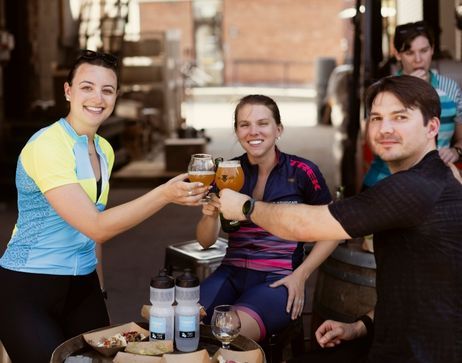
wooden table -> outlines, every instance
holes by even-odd
[[[109,363],[113,361],[113,357],[106,357],[97,352],[88,345],[81,334],[66,341],[56,348],[53,353],[51,358],[50,363],[63,363],[66,358],[72,356],[82,356],[92,358],[94,362],[103,363]],[[200,325],[200,340],[198,350],[206,349],[211,357],[220,347],[221,344],[213,335],[211,331],[211,327],[207,325]],[[231,344],[231,349],[239,351],[244,351],[257,349],[261,350],[263,357],[265,357],[263,350],[256,342],[243,336],[239,335]],[[143,323],[136,323],[145,329],[149,329],[148,324],[144,321]],[[108,327],[97,329],[95,331],[107,329]]]

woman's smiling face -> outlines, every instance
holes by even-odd
[[[71,118],[87,125],[97,127],[112,114],[115,104],[117,96],[117,77],[114,71],[108,68],[83,62],[77,69],[71,84],[65,83],[65,94],[70,103],[70,114]]]
[[[266,106],[259,104],[245,104],[238,111],[236,123],[236,135],[241,145],[247,153],[251,161],[256,161],[265,157],[274,151],[276,141],[282,132],[282,125],[277,125],[271,110]]]

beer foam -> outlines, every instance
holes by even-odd
[[[218,167],[227,168],[234,168],[240,166],[240,162],[237,160],[229,160],[227,161],[223,161],[218,164]]]
[[[215,171],[211,170],[213,171],[204,171],[200,170],[202,171],[189,171],[188,174],[191,175],[214,175],[215,173]]]

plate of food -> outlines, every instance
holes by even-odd
[[[83,334],[84,340],[94,349],[105,356],[114,356],[117,352],[125,349],[129,343],[135,342],[139,342],[147,340],[149,336],[149,332],[133,322],[107,329],[106,329]]]

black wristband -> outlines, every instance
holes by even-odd
[[[108,296],[107,295],[107,291],[103,288],[101,288],[101,292],[103,296],[103,298],[107,300]]]
[[[362,321],[366,328],[367,334],[367,336],[372,336],[374,332],[374,323],[372,319],[369,315],[366,314],[359,317],[355,320],[355,322]]]
[[[251,215],[254,209],[255,204],[256,200],[254,198],[250,198],[244,203],[242,207],[242,211],[248,222],[249,221],[251,220]]]

